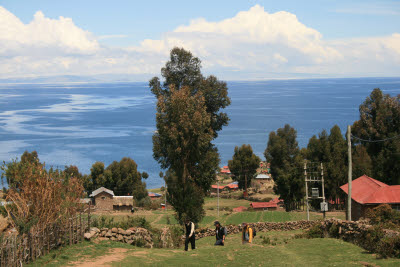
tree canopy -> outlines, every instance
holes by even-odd
[[[185,216],[189,216],[191,220],[196,222],[200,220],[204,213],[203,207],[204,195],[210,188],[215,179],[219,163],[219,156],[217,148],[210,142],[218,136],[218,131],[228,123],[228,115],[220,111],[231,103],[227,93],[227,86],[225,82],[219,81],[215,76],[204,77],[201,72],[201,61],[183,48],[175,48],[171,50],[170,59],[161,71],[164,81],[162,86],[157,76],[150,80],[149,84],[152,92],[157,98],[157,108],[156,121],[157,131],[153,136],[153,156],[158,161],[162,168],[167,170],[166,175],[166,180],[168,187],[168,200],[172,205],[177,213],[178,218],[181,223]]]
[[[254,177],[259,166],[261,160],[258,156],[254,154],[251,146],[243,144],[241,147],[236,146],[234,150],[234,154],[231,160],[228,161],[228,166],[231,172],[235,176],[232,178],[238,182],[238,188],[245,189],[249,185],[251,181]],[[245,184],[247,179],[247,185]]]
[[[359,120],[354,123],[352,127],[352,134],[359,138],[352,138],[352,141],[355,145],[360,144],[364,146],[372,162],[372,173],[373,177],[383,182],[390,184],[400,184],[400,131],[400,95],[392,97],[388,94],[384,94],[379,88],[375,88],[372,92],[359,107],[360,116]],[[375,140],[386,140],[382,142],[375,142]],[[367,163],[369,159],[365,157]],[[363,141],[359,139],[368,140]]]
[[[274,191],[284,200],[286,210],[292,210],[296,208],[304,196],[303,158],[301,156],[297,140],[297,134],[296,130],[287,124],[283,128],[279,128],[276,132],[271,132],[269,136],[267,147],[264,153],[267,160],[271,165],[271,174],[274,179],[275,183]]]

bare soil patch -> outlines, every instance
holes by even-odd
[[[92,259],[87,261],[79,262],[72,262],[71,265],[79,267],[83,267],[102,266],[111,266],[111,263],[116,261],[120,261],[124,259],[127,255],[127,253],[128,249],[122,248],[113,248],[115,249],[110,249],[108,253],[106,255]]]

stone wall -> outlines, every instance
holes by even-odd
[[[313,226],[320,223],[320,221],[308,221],[302,220],[300,221],[278,222],[267,222],[249,223],[250,227],[253,227],[257,232],[280,231],[286,231],[297,230],[304,229],[302,230],[308,229]],[[196,230],[196,239],[197,239],[209,236],[215,236],[215,228],[202,228]],[[241,232],[241,226],[237,225],[229,225],[225,226],[227,230],[228,234],[235,234]]]
[[[90,240],[98,237],[106,240],[107,239],[113,241],[117,241],[129,244],[135,245],[139,245],[149,248],[153,248],[153,241],[151,233],[147,229],[138,227],[139,228],[130,228],[126,230],[119,228],[105,228],[99,229],[94,227],[90,229],[92,230],[84,236],[86,240]]]

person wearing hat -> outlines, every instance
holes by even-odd
[[[185,251],[189,251],[188,250],[189,241],[191,243],[191,247],[193,251],[195,248],[195,226],[193,222],[192,222],[188,219],[186,219],[185,222],[186,233],[185,246]]]
[[[224,246],[225,238],[227,234],[227,231],[225,227],[222,227],[219,221],[215,221],[214,224],[215,227],[216,225],[216,241],[215,245],[217,246],[218,245]]]
[[[253,230],[247,223],[243,223],[242,226],[242,244],[251,244],[253,239]]]

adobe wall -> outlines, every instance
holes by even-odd
[[[113,196],[105,192],[102,192],[100,193],[94,197],[96,209],[98,210],[105,211],[112,211],[113,209]]]

